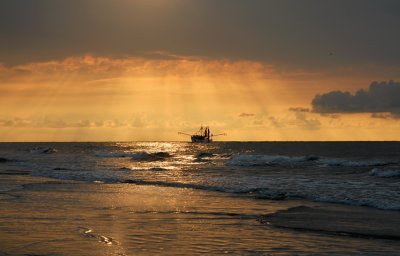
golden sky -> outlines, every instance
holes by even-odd
[[[324,93],[326,86],[334,88],[336,84],[353,85],[341,89],[353,91],[366,86],[370,80],[367,74],[350,75],[345,72],[339,77],[325,79],[331,74],[319,73],[309,73],[299,70],[280,71],[272,65],[253,61],[239,61],[217,60],[175,56],[169,59],[148,59],[140,57],[113,58],[87,55],[60,60],[25,64],[9,68],[1,66],[1,93],[0,128],[3,140],[22,141],[76,141],[133,140],[184,140],[188,138],[178,136],[177,131],[194,132],[201,124],[210,125],[215,133],[226,132],[230,135],[220,140],[390,140],[399,138],[397,130],[399,122],[396,118],[374,118],[369,114],[321,114],[311,112],[311,101],[316,93]]]
[[[299,21],[282,18],[289,13],[302,17],[309,9],[301,8],[295,14],[286,1],[281,5],[267,1],[276,11],[268,21],[259,9],[268,6],[250,1],[248,5],[238,1],[213,3],[212,1],[150,1],[146,5],[139,1],[103,2],[83,1],[80,7],[76,3],[43,1],[38,4],[30,3],[30,11],[19,20],[10,18],[12,13],[23,12],[22,0],[0,3],[0,15],[4,21],[0,27],[0,36],[4,39],[0,46],[0,141],[58,141],[189,140],[176,132],[194,132],[202,125],[209,125],[213,133],[227,132],[228,136],[217,140],[261,141],[353,140],[399,140],[400,102],[400,82],[400,65],[395,61],[399,49],[386,45],[394,51],[392,59],[383,51],[374,51],[379,42],[363,43],[364,36],[371,32],[382,31],[379,27],[364,31],[357,30],[360,34],[350,38],[351,27],[344,29],[343,35],[331,27],[334,38],[329,46],[321,47],[331,37],[321,32],[325,27],[308,26],[312,20]],[[399,24],[399,19],[386,12],[391,9],[382,4],[384,11],[376,19],[387,18],[387,34],[393,24]],[[303,33],[312,33],[305,39],[300,32],[290,30],[294,23]],[[352,24],[353,4],[344,20]],[[332,21],[340,14],[333,12],[326,18]],[[322,10],[319,4],[314,3],[315,15]],[[57,14],[62,13],[67,24],[62,23]],[[79,8],[76,19],[71,14]],[[340,9],[340,5],[329,2],[335,8]],[[140,14],[129,16],[128,10]],[[89,7],[99,8],[99,13]]]

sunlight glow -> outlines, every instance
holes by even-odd
[[[72,141],[89,140],[186,140],[176,133],[181,130],[196,131],[201,124],[208,125],[214,130],[227,132],[230,136],[218,139],[236,140],[356,140],[395,139],[399,137],[394,128],[398,124],[397,120],[372,119],[367,115],[357,115],[357,119],[344,117],[325,116],[310,112],[296,112],[294,106],[307,110],[314,94],[318,89],[318,79],[325,87],[328,82],[318,77],[313,78],[312,89],[308,89],[290,75],[283,76],[273,66],[258,62],[196,59],[192,57],[175,59],[148,59],[140,57],[114,58],[87,55],[79,57],[70,57],[60,61],[42,62],[1,69],[2,84],[0,98],[3,106],[0,110],[0,130],[5,136],[2,140],[32,141],[39,140]]]

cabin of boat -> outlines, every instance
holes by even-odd
[[[192,135],[191,136],[191,141],[194,142],[201,143],[205,143],[212,142],[212,140],[210,136],[210,131],[209,127],[204,127],[202,125],[200,129],[196,134]]]

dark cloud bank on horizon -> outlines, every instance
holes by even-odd
[[[389,81],[387,82],[372,82],[367,90],[362,89],[357,91],[354,95],[349,92],[333,91],[323,94],[316,95],[312,101],[312,108],[313,112],[322,113],[373,113],[372,117],[378,117],[385,118],[389,116],[378,114],[381,113],[388,113],[393,118],[400,118],[400,82]]]

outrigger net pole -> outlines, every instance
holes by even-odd
[[[219,136],[227,136],[227,134],[226,133],[222,133],[220,134],[214,134],[216,135],[211,134],[212,137]]]
[[[178,132],[178,134],[183,135],[192,136],[192,135],[182,132]]]

